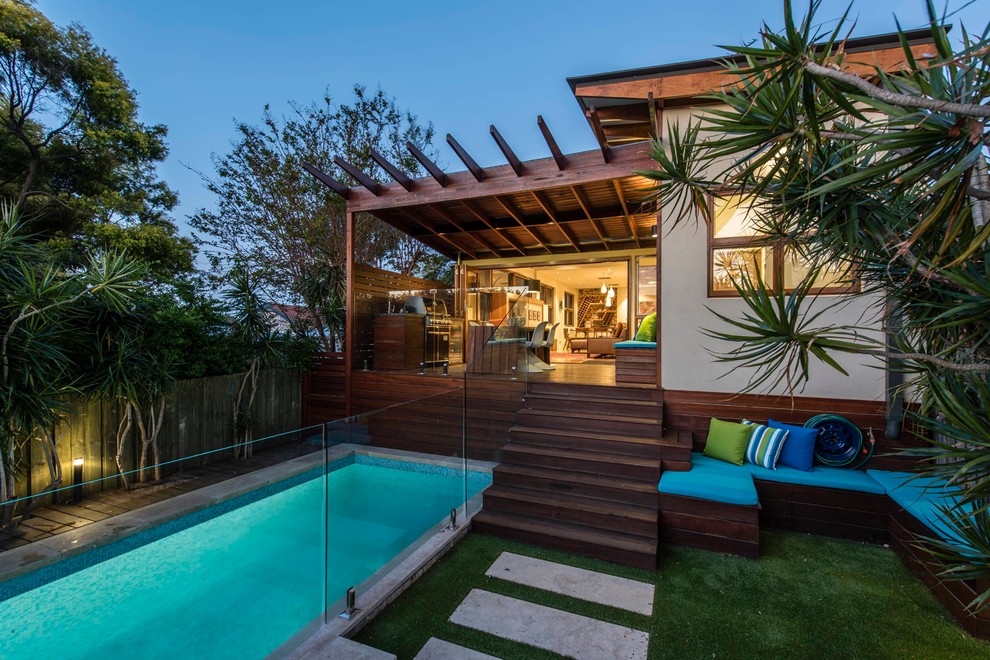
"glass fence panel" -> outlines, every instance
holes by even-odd
[[[186,472],[177,482],[195,490],[171,497],[162,495],[169,483],[136,487],[135,493],[115,493],[113,498],[96,498],[69,505],[51,504],[52,511],[88,513],[94,520],[81,529],[36,541],[27,550],[41,557],[63,552],[61,560],[0,582],[0,608],[4,613],[0,642],[4,657],[56,657],[68,652],[75,657],[262,657],[279,649],[320,617],[325,601],[322,586],[325,570],[325,463],[319,444],[309,445],[303,441],[323,434],[318,425],[256,440],[253,444],[291,445],[296,456],[228,480],[223,472],[212,472],[215,483],[205,486],[195,479],[211,473],[212,468]],[[200,465],[211,457],[212,452],[174,460]],[[71,486],[45,496],[60,502],[72,496]],[[143,506],[130,512],[121,512],[130,503]],[[31,517],[26,518],[22,529],[30,529]],[[253,459],[238,461],[243,469]],[[234,448],[223,449],[229,458]]]

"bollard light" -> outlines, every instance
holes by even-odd
[[[72,496],[73,502],[77,503],[81,501],[82,497],[83,468],[84,464],[84,458],[75,458],[72,463],[73,467],[73,485]]]

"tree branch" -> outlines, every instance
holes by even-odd
[[[891,359],[904,360],[912,360],[918,362],[925,362],[941,368],[957,372],[978,373],[990,373],[990,363],[959,363],[923,353],[913,353],[889,352],[881,350],[865,350],[860,353],[867,355],[891,357]]]
[[[806,57],[801,65],[809,73],[845,83],[863,92],[872,98],[900,107],[926,109],[938,112],[950,113],[973,117],[983,117],[990,118],[990,106],[942,101],[923,96],[895,93],[872,84],[859,76],[821,65]]]

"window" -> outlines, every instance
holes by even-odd
[[[574,326],[574,317],[575,307],[574,302],[575,298],[573,293],[564,292],[563,297],[564,325],[567,326]]]
[[[709,226],[709,297],[739,296],[732,282],[744,273],[752,280],[762,279],[771,290],[792,291],[807,275],[810,265],[801,255],[779,246],[769,245],[761,241],[753,224],[742,196],[732,196],[713,200],[714,217]],[[840,294],[858,290],[858,283],[851,284],[846,282],[847,270],[843,268],[823,268],[819,274],[813,293]]]

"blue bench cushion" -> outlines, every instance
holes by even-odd
[[[616,348],[633,349],[655,349],[658,343],[654,342],[648,342],[644,341],[626,340],[628,341],[617,342],[615,345]]]
[[[868,475],[886,487],[888,496],[909,513],[948,542],[965,545],[956,532],[946,522],[941,508],[954,506],[958,503],[957,488],[946,485],[944,481],[928,477],[919,476],[913,473],[875,470],[868,470]]]
[[[750,474],[743,468],[715,459],[710,458],[698,453],[691,453],[692,466],[690,471],[665,471],[661,476],[657,490],[662,494],[685,496],[737,505],[754,506],[758,504],[758,496]]]
[[[800,470],[778,463],[777,468],[772,470],[753,464],[744,465],[755,479],[789,484],[847,490],[882,495],[886,493],[885,487],[872,478],[865,472],[851,469],[822,466],[816,466],[810,471]]]

